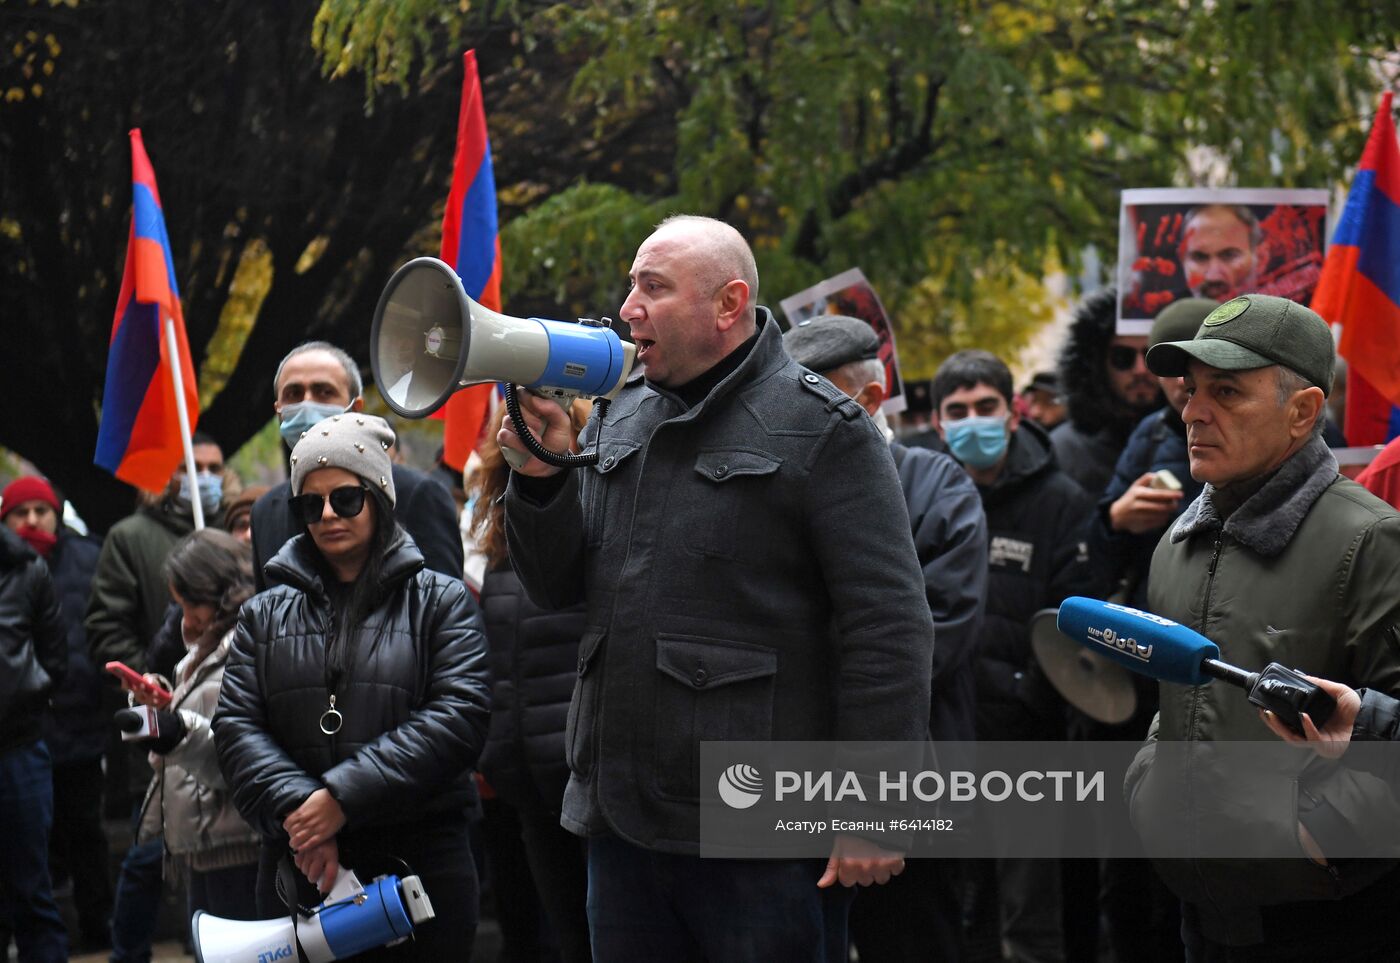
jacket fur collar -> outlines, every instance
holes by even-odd
[[[1303,447],[1285,462],[1268,482],[1237,509],[1223,525],[1223,532],[1261,556],[1274,557],[1282,552],[1317,499],[1338,477],[1337,462],[1321,436],[1313,436]],[[1213,499],[1215,487],[1207,483],[1201,494],[1183,513],[1171,530],[1170,539],[1174,545],[1198,533],[1221,529],[1221,520]]]

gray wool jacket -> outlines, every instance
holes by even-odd
[[[586,602],[587,616],[565,740],[571,770],[561,822],[581,836],[610,832],[648,849],[691,854],[699,852],[700,740],[922,740],[928,730],[933,627],[904,500],[887,443],[860,407],[828,382],[797,365],[784,351],[776,322],[760,308],[760,335],[747,357],[694,407],[635,375],[599,424],[596,414],[579,440],[586,449],[597,444],[600,460],[575,472],[541,505],[513,477],[505,499],[511,559],[532,600],[548,608]]]

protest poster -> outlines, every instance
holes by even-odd
[[[887,415],[905,411],[906,401],[898,361],[894,333],[889,319],[878,296],[859,268],[852,268],[782,300],[780,306],[790,327],[822,314],[835,314],[858,318],[870,324],[880,339],[879,358],[885,364],[887,396],[881,407]]]
[[[1246,293],[1270,294],[1309,304],[1323,264],[1329,192],[1318,189],[1168,189],[1130,189],[1121,192],[1117,332],[1124,335],[1146,335],[1155,316],[1167,305],[1181,298],[1195,296],[1221,301]]]

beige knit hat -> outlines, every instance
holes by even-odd
[[[348,411],[323,420],[302,435],[291,453],[291,487],[294,495],[300,495],[306,476],[321,468],[331,467],[344,469],[360,477],[371,487],[384,493],[392,506],[395,502],[395,491],[388,449],[395,441],[394,433],[384,418]]]

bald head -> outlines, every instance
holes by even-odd
[[[748,244],[738,230],[723,221],[696,215],[672,215],[659,223],[651,238],[672,237],[686,240],[698,284],[705,290],[716,291],[732,280],[742,280],[747,287],[746,320],[754,321],[759,282],[755,260]]]
[[[743,344],[755,332],[757,275],[753,256],[742,236],[728,224],[709,218],[679,215],[663,221],[639,248],[629,273],[631,288],[619,314],[628,324],[649,382],[673,388],[688,383]]]

